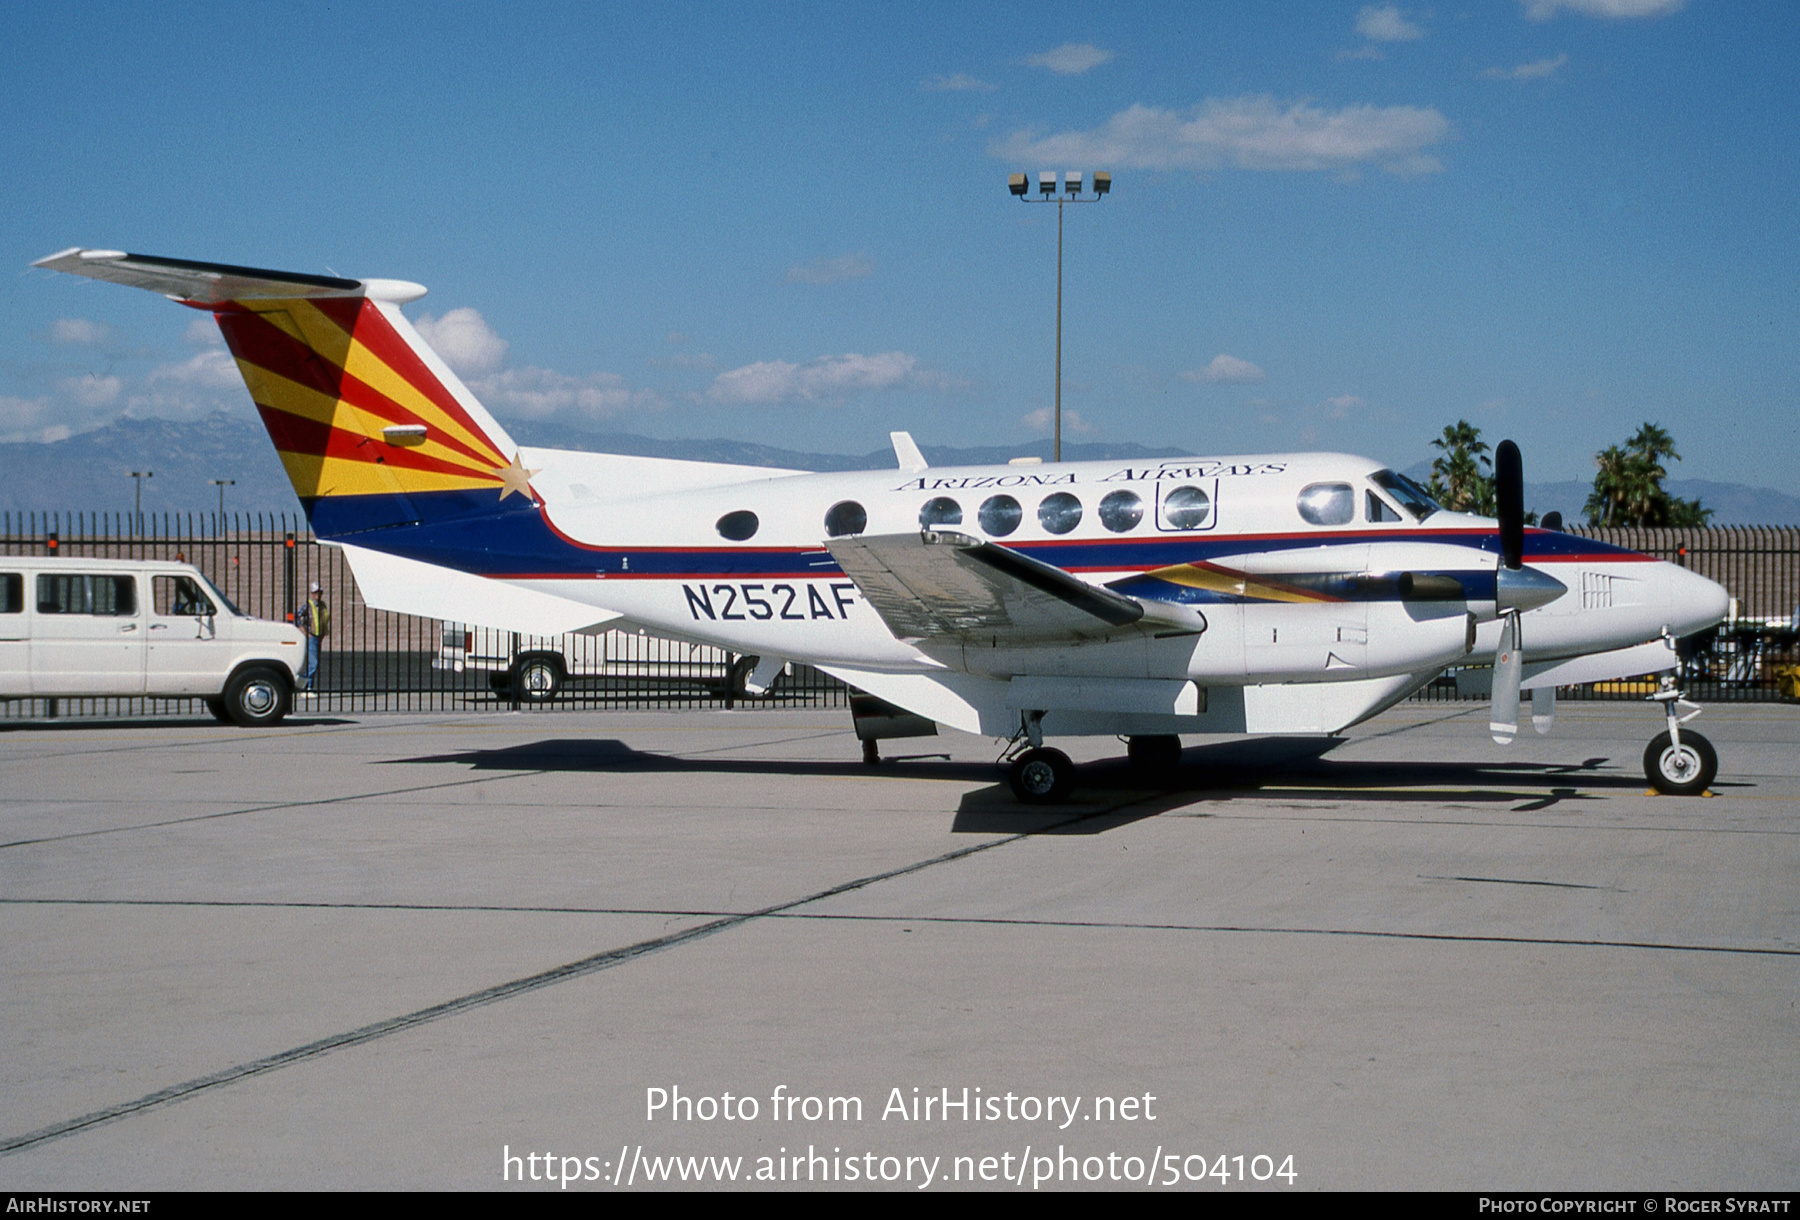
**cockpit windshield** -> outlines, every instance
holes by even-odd
[[[1410,513],[1420,522],[1442,509],[1421,486],[1407,477],[1388,470],[1380,470],[1370,476],[1370,481],[1389,493]]]

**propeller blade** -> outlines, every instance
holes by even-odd
[[[1539,735],[1548,734],[1551,730],[1554,722],[1556,699],[1554,687],[1541,687],[1531,691],[1532,721],[1535,730]]]
[[[1494,741],[1500,744],[1509,744],[1517,734],[1522,672],[1522,662],[1519,644],[1519,621],[1517,613],[1508,613],[1501,620],[1501,639],[1494,661],[1490,729]]]
[[[1517,571],[1522,565],[1524,507],[1523,503],[1522,461],[1518,447],[1510,440],[1502,440],[1495,450],[1495,484],[1497,511],[1503,566]]]

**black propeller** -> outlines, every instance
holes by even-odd
[[[1522,464],[1520,452],[1515,443],[1508,439],[1500,442],[1495,451],[1495,488],[1502,561],[1507,569],[1517,571],[1522,567],[1524,514],[1523,499]]]

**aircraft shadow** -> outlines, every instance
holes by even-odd
[[[1606,792],[1641,792],[1644,780],[1634,773],[1600,773],[1613,760],[1599,756],[1576,763],[1337,761],[1326,757],[1343,739],[1267,737],[1186,748],[1179,767],[1151,782],[1121,757],[1081,764],[1072,800],[1060,806],[1021,806],[993,763],[951,761],[939,756],[884,760],[876,772],[856,760],[785,760],[674,756],[640,751],[617,739],[549,739],[510,746],[388,760],[392,763],[461,765],[476,770],[766,776],[864,777],[876,774],[981,782],[959,800],[952,828],[955,833],[1093,835],[1195,804],[1289,797],[1310,803],[1481,804],[1523,813],[1599,798]]]

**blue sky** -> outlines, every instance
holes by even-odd
[[[182,417],[251,407],[205,324],[140,293],[22,269],[69,244],[423,283],[432,294],[409,309],[503,422],[540,419],[669,437],[737,436],[800,449],[865,452],[902,427],[929,444],[1003,444],[1042,436],[1052,391],[1056,209],[1009,198],[1008,171],[1110,170],[1113,195],[1067,211],[1064,355],[1066,435],[1224,452],[1333,447],[1410,466],[1455,418],[1521,441],[1532,481],[1589,477],[1593,453],[1653,419],[1675,435],[1685,459],[1674,473],[1800,491],[1800,147],[1800,5],[1710,0],[1494,0],[1478,4],[430,6],[8,6],[0,15],[0,249],[20,272],[0,292],[0,439],[50,439],[130,413]]]

